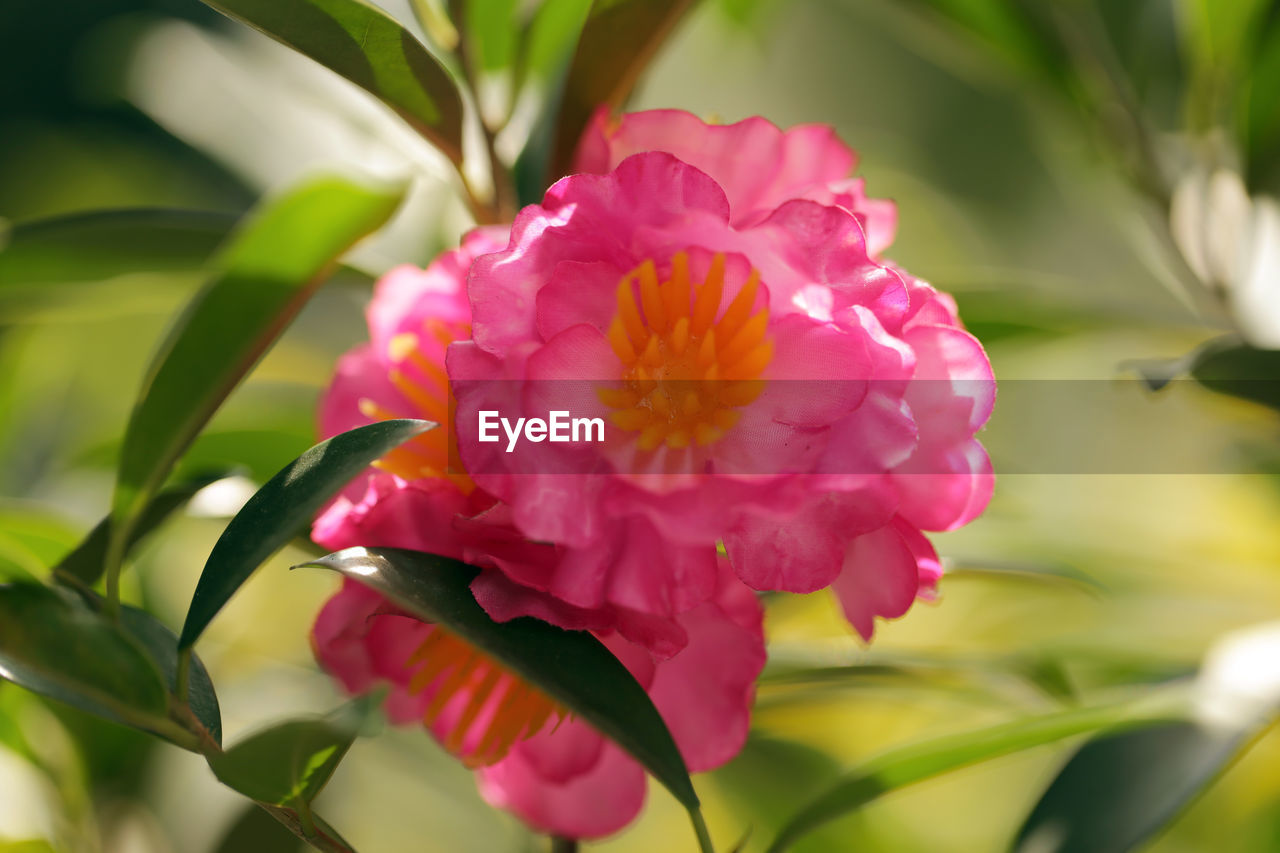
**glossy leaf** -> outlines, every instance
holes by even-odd
[[[67,283],[95,282],[125,274],[141,272],[187,272],[201,269],[234,226],[235,216],[228,213],[140,208],[74,214],[18,224],[12,227],[7,244],[0,246],[0,294],[15,288]]]
[[[209,766],[224,784],[256,801],[273,805],[306,807],[324,787],[352,744],[379,700],[366,697],[353,702],[329,716],[284,722],[250,736],[223,753],[209,755]]]
[[[121,625],[146,651],[159,669],[169,692],[175,694],[178,666],[178,637],[152,615],[136,607],[124,606],[121,611]],[[214,686],[207,670],[198,657],[193,656],[188,671],[186,698],[191,711],[215,743],[221,743],[222,729],[219,704]]]
[[[569,173],[575,149],[591,115],[602,104],[615,109],[621,108],[647,66],[685,13],[692,8],[694,0],[597,0],[583,28],[565,83],[550,164],[550,177],[554,179]]]
[[[871,759],[807,805],[784,826],[768,849],[772,853],[788,849],[800,838],[831,821],[853,812],[883,795],[923,780],[973,764],[1015,752],[1051,743],[1079,734],[1138,723],[1142,718],[1131,705],[1115,705],[1071,710],[1022,719],[982,730],[957,734],[893,749]]]
[[[160,671],[128,635],[106,620],[71,591],[48,588],[42,585],[17,583],[0,586],[0,676],[42,695],[57,699],[89,713],[148,730],[167,728],[168,697]]]
[[[494,622],[475,601],[469,586],[477,571],[473,567],[444,557],[407,550],[350,548],[307,564],[337,571],[375,590],[407,612],[427,622],[436,623],[471,644],[539,688],[627,750],[692,811],[699,804],[683,760],[665,724],[642,687],[609,651],[588,632],[567,631],[531,618],[520,618],[504,623]]]
[[[180,317],[149,371],[125,433],[111,517],[127,532],[180,455],[226,397],[286,327],[340,256],[358,240],[386,223],[399,203],[403,192],[363,188],[341,179],[316,179],[264,205],[239,232],[220,256],[217,275]]]
[[[1187,803],[1204,790],[1238,752],[1245,738],[1245,732],[1204,726],[1192,721],[1171,721],[1155,726],[1107,735],[1091,740],[1073,755],[1039,801],[1021,829],[1013,849],[1027,853],[1117,853],[1136,849],[1175,817]]]
[[[311,518],[354,477],[394,447],[435,426],[431,422],[405,419],[379,422],[354,429],[317,444],[280,471],[253,496],[227,525],[209,556],[196,587],[181,635],[181,648],[189,648],[238,589],[266,559],[290,541]]]
[[[106,552],[110,535],[110,517],[99,522],[81,542],[57,564],[54,570],[55,579],[71,580],[90,587],[101,577],[105,567]],[[126,553],[176,511],[183,507],[198,491],[224,477],[225,473],[216,473],[190,479],[167,488],[152,499],[131,529],[125,549]]]
[[[462,102],[456,86],[441,63],[407,30],[379,8],[362,0],[204,0],[208,5],[260,31],[329,68],[379,98],[457,164],[462,160]]]

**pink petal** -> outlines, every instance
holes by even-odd
[[[839,578],[831,585],[849,622],[865,640],[870,641],[873,634],[875,617],[896,618],[905,614],[915,599],[920,585],[917,558],[899,525],[895,523],[858,537],[850,543]]]

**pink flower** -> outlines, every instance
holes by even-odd
[[[479,602],[500,622],[526,613],[571,629],[594,631],[650,693],[693,771],[709,770],[736,755],[745,739],[755,680],[765,661],[761,611],[755,597],[726,566],[718,567],[711,596],[675,618],[661,618],[610,604],[594,609],[578,608],[534,588],[556,573],[565,549],[527,540],[511,522],[509,509],[449,465],[450,431],[438,428],[388,455],[329,506],[314,524],[313,539],[334,550],[356,545],[418,549],[453,557],[484,568],[471,587]],[[633,819],[642,805],[646,787],[644,770],[631,757],[530,685],[444,629],[403,615],[373,591],[349,580],[323,607],[312,632],[317,659],[352,693],[364,693],[382,682],[392,687],[385,710],[395,723],[420,723],[478,773],[483,796],[541,830],[571,837],[595,837],[612,833]],[[326,436],[381,417],[416,416],[447,420],[449,390],[444,371],[444,345],[469,334],[470,314],[462,285],[474,255],[500,246],[501,229],[485,229],[466,236],[460,249],[445,254],[425,271],[401,266],[379,281],[368,313],[371,341],[344,356],[321,406],[321,430]]]
[[[613,630],[665,657],[675,653],[687,641],[684,629],[674,620],[611,604],[585,609],[534,592],[547,589],[549,579],[560,575],[564,548],[529,542],[511,522],[509,509],[449,463],[454,434],[448,425],[449,389],[444,366],[445,344],[470,334],[470,310],[465,293],[465,277],[474,256],[505,246],[505,229],[489,227],[468,233],[459,249],[447,252],[424,270],[409,266],[398,267],[379,280],[367,312],[371,340],[340,358],[333,381],[320,405],[320,433],[324,438],[380,418],[423,417],[443,424],[389,454],[372,470],[351,484],[316,520],[312,534],[314,541],[333,550],[354,546],[410,548],[464,560],[476,566],[498,568],[531,593],[520,597],[479,594],[479,600],[496,619],[505,620],[527,613],[573,630]],[[617,560],[637,544],[620,541],[611,546]]]
[[[534,688],[443,629],[398,613],[374,592],[350,580],[322,608],[312,635],[317,658],[352,693],[363,693],[384,682],[392,687],[385,709],[395,723],[423,723],[441,743],[478,770],[481,792],[492,804],[510,810],[536,829],[566,837],[591,838],[611,834],[629,823],[641,809],[646,791],[645,772],[633,758]],[[679,655],[663,660],[609,630],[597,634],[649,692],[693,772],[709,770],[736,756],[746,738],[754,682],[765,662],[760,608],[753,594],[726,568],[711,599],[679,617],[689,643]],[[478,579],[496,594],[514,585],[492,570]]]
[[[563,179],[517,216],[507,248],[476,258],[467,284],[474,319],[472,339],[451,344],[446,358],[456,400],[459,455],[473,481],[502,502],[512,527],[531,540],[556,543],[563,555],[535,576],[498,567],[512,580],[581,609],[618,608],[668,619],[695,608],[717,588],[716,542],[723,542],[735,570],[750,587],[807,592],[832,586],[854,628],[870,639],[875,617],[896,618],[937,583],[939,560],[921,531],[960,527],[984,510],[993,484],[987,455],[974,436],[990,415],[995,392],[990,366],[980,344],[960,326],[952,299],[877,257],[893,237],[893,206],[866,198],[861,182],[847,179],[855,157],[827,128],[801,127],[785,133],[760,118],[716,128],[678,111],[655,111],[611,120],[600,113],[578,151],[582,173]],[[604,442],[527,443],[515,448],[478,441],[479,412],[545,418],[553,408],[608,421]]]

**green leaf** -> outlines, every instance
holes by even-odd
[[[970,577],[1002,580],[1065,584],[1094,595],[1099,595],[1108,591],[1104,585],[1087,573],[1065,563],[1040,563],[987,559],[961,560],[949,566],[943,576],[944,581]]]
[[[211,754],[208,758],[211,769],[224,784],[256,801],[273,805],[305,808],[323,788],[381,700],[380,696],[368,696],[355,700],[329,716],[284,722],[252,735],[224,752]]]
[[[509,67],[514,63],[519,34],[520,0],[454,0],[453,5],[460,7],[460,14],[455,15],[462,25],[463,41],[471,66],[477,71],[494,71]]]
[[[529,32],[520,69],[520,99],[537,98],[538,114],[514,166],[514,176],[519,204],[524,205],[540,202],[549,184],[549,162],[555,141],[556,127],[566,79],[573,53],[592,6],[591,0],[547,0],[538,10]]]
[[[550,164],[551,176],[557,178],[569,173],[577,144],[591,116],[600,104],[619,110],[634,88],[642,73],[684,14],[692,8],[695,0],[597,0],[583,28],[565,83]]]
[[[302,848],[297,840],[267,812],[255,805],[247,805],[226,831],[215,848],[214,853],[280,853],[284,851],[295,853]]]
[[[389,450],[435,426],[431,422],[405,419],[379,422],[345,432],[312,447],[278,473],[253,495],[226,527],[209,556],[196,587],[181,635],[180,648],[190,648],[215,616],[241,586],[264,561],[293,538],[299,528],[306,524],[342,487]]]
[[[239,232],[223,252],[217,265],[220,271],[180,317],[147,374],[125,434],[112,509],[113,520],[121,527],[114,535],[125,536],[178,457],[226,397],[284,329],[321,282],[338,257],[362,237],[384,225],[399,204],[403,192],[366,189],[338,178],[314,180],[264,205]]]
[[[1223,770],[1238,753],[1245,739],[1245,732],[1212,728],[1186,720],[1106,735],[1091,740],[1072,756],[1027,818],[1014,845],[1014,850],[1041,853],[1122,853],[1136,848],[1166,825]]]
[[[1135,849],[1166,826],[1280,715],[1280,673],[1274,663],[1280,659],[1280,623],[1272,622],[1232,632],[1212,646],[1191,689],[1188,718],[1171,720],[1155,727],[1100,735],[1082,746],[1065,764],[1020,829],[1014,849],[1028,853],[1117,853]]]
[[[1226,340],[1205,347],[1199,352],[1191,369],[1191,375],[1203,386],[1219,393],[1233,396],[1280,410],[1280,350],[1261,350]]]
[[[54,284],[96,282],[120,275],[141,272],[186,272],[200,269],[232,229],[236,217],[230,213],[139,208],[80,213],[16,224],[11,230],[7,245],[0,245],[0,295],[17,288],[38,288]]]
[[[540,689],[632,754],[691,811],[697,808],[698,801],[680,753],[662,719],[643,688],[609,650],[588,632],[567,631],[532,618],[519,618],[503,623],[494,622],[473,598],[469,585],[477,573],[473,567],[439,556],[409,550],[350,548],[306,564],[334,570],[376,591],[407,612],[424,621],[436,623],[477,648]]]
[[[193,478],[167,488],[152,499],[131,528],[125,548],[125,554],[176,511],[182,507],[201,489],[225,477],[226,473],[214,473]],[[80,543],[54,567],[55,580],[73,580],[90,587],[101,577],[105,567],[106,553],[110,536],[110,516],[100,521]]]
[[[96,715],[151,731],[168,730],[168,696],[160,671],[127,634],[103,618],[74,593],[35,584],[0,584],[0,676],[28,689]]]
[[[159,669],[169,692],[177,693],[178,651],[178,637],[152,615],[133,606],[124,606],[121,611],[121,625],[148,653]],[[222,729],[219,704],[214,686],[205,666],[198,657],[193,656],[188,672],[185,697],[192,713],[216,743],[221,743]]]
[[[753,730],[740,753],[728,763],[710,774],[711,782],[722,791],[740,825],[748,827],[752,837],[768,839],[797,808],[833,783],[840,769],[836,760],[826,753],[807,745]],[[832,849],[840,849],[836,839],[824,839]]]
[[[1150,717],[1131,705],[1111,705],[1070,710],[1022,719],[981,730],[951,735],[890,750],[870,760],[807,805],[784,826],[768,849],[772,853],[788,849],[800,838],[832,820],[853,812],[881,796],[920,781],[976,763],[1095,730],[1135,724]]]
[[[329,68],[379,98],[456,163],[462,162],[462,103],[457,88],[442,64],[407,30],[377,7],[361,0],[204,0],[209,6],[260,31]]]

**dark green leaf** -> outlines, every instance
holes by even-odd
[[[175,693],[178,664],[178,637],[148,612],[129,606],[123,606],[121,613],[121,625],[148,653],[161,672],[170,693]],[[213,683],[203,663],[193,655],[188,671],[186,698],[192,713],[216,743],[221,743],[222,729],[219,704]]]
[[[186,272],[200,269],[234,226],[235,215],[226,213],[139,208],[75,214],[17,224],[12,228],[7,245],[0,246],[0,293],[11,288],[100,281],[119,275],[140,272]]]
[[[788,849],[800,838],[832,820],[853,812],[883,795],[915,783],[965,766],[1088,732],[1137,723],[1140,718],[1131,706],[1116,705],[1071,710],[1018,720],[986,729],[947,736],[890,750],[870,760],[806,806],[783,827],[769,848],[769,853]]]
[[[220,781],[235,790],[259,802],[280,806],[307,806],[326,784],[382,697],[362,697],[326,717],[290,721],[273,726],[238,743],[225,752],[209,755],[209,764]]]
[[[462,160],[462,103],[457,89],[444,67],[412,34],[379,8],[362,0],[205,0],[206,4],[249,25],[327,67],[379,98],[456,163]]]
[[[1246,345],[1225,341],[1201,349],[1191,369],[1192,376],[1204,386],[1214,391],[1247,400],[1280,410],[1280,351],[1255,349]]]
[[[302,845],[267,812],[254,804],[244,807],[240,815],[228,829],[215,849],[213,853],[279,853],[286,851],[293,853],[301,849]]]
[[[131,529],[125,549],[126,553],[191,499],[198,491],[224,477],[224,472],[197,477],[171,486],[152,499]],[[85,539],[61,560],[55,568],[55,578],[71,578],[87,586],[94,585],[103,573],[110,532],[110,518],[104,518],[90,532]]]
[[[434,426],[430,422],[415,420],[391,420],[359,427],[315,445],[275,475],[243,507],[225,529],[210,554],[195,590],[181,635],[181,648],[189,648],[236,591],[267,558],[290,541],[318,510],[359,473],[391,449]]]
[[[87,712],[140,728],[154,731],[167,728],[168,696],[159,669],[121,629],[105,620],[74,593],[33,584],[0,584],[0,675],[30,690],[67,703]]]
[[[520,618],[504,623],[494,622],[474,600],[469,587],[477,570],[452,559],[408,550],[350,548],[308,564],[334,570],[375,590],[402,609],[420,619],[440,625],[509,668],[626,749],[689,809],[696,809],[698,801],[679,750],[647,694],[611,652],[589,633],[564,630],[532,618]]]
[[[552,179],[569,173],[577,144],[591,116],[600,104],[619,110],[634,88],[642,73],[681,18],[693,6],[694,0],[597,0],[584,26],[565,83],[550,165]]]
[[[1215,778],[1240,749],[1246,735],[1243,731],[1207,727],[1191,721],[1170,721],[1155,726],[1105,735],[1089,741],[1072,756],[1032,811],[1020,831],[1014,849],[1031,853],[1116,853],[1133,850],[1165,826]]]
[[[111,517],[127,532],[170,470],[174,462],[230,392],[290,322],[342,253],[388,220],[401,200],[402,191],[370,190],[337,178],[314,180],[261,207],[224,250],[217,265],[220,271],[182,315],[150,368],[126,430]]]

